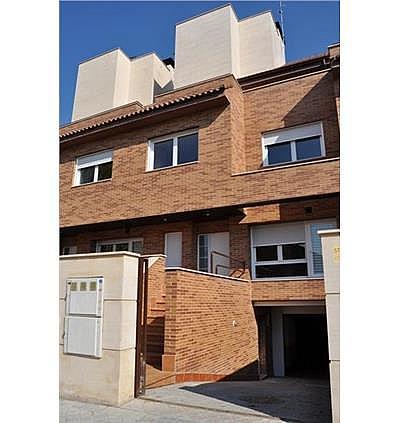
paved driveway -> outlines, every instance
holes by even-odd
[[[73,401],[61,400],[60,405],[60,423],[126,423],[141,422],[145,423],[149,422],[154,423],[213,423],[217,422],[230,423],[244,423],[261,422],[274,423],[277,421],[264,418],[245,416],[241,416],[234,414],[230,414],[213,411],[159,403],[137,399],[133,401],[127,406],[119,408],[84,403]]]
[[[281,422],[330,423],[329,387],[327,382],[284,378],[273,378],[262,381],[248,382],[230,382],[208,383],[191,382],[147,390],[144,399],[136,399],[121,407],[111,407],[65,400],[61,400],[60,411],[60,423],[85,423],[178,422],[205,422],[244,422]]]

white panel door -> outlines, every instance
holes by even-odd
[[[166,263],[166,267],[181,267],[182,263],[182,232],[175,232],[171,233],[165,233],[165,247]]]
[[[229,256],[230,255],[229,234],[228,232],[217,233],[209,234],[209,248],[210,254],[212,251],[219,253]],[[230,259],[226,257],[222,256],[218,254],[213,254],[213,269],[211,269],[211,273],[215,273],[224,275],[228,275],[231,271],[230,266]]]
[[[97,357],[101,357],[102,349],[102,318],[97,318],[82,316],[71,316],[65,318],[64,352],[68,354],[77,354]]]

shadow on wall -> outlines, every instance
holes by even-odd
[[[303,124],[309,122],[323,121],[323,127],[325,139],[327,157],[335,157],[339,155],[339,148],[338,135],[339,127],[333,87],[332,74],[327,74],[305,94],[284,117],[284,126],[289,127]]]
[[[172,80],[170,81],[164,86],[159,85],[157,81],[154,80],[153,93],[154,91],[154,97],[158,95],[166,92],[171,91],[174,89]]]
[[[148,316],[147,319],[147,356],[146,363],[159,370],[162,370],[162,357],[164,350],[164,339],[165,317],[152,317]]]
[[[286,128],[313,122],[322,121],[326,148],[326,157],[335,157],[339,156],[339,126],[335,100],[333,81],[331,74],[326,74],[315,84],[311,80],[308,84],[314,84],[309,86],[309,89],[303,97],[296,100],[296,102],[286,114],[281,119],[283,123],[282,128]],[[263,162],[260,161],[259,168],[263,168]],[[294,96],[289,98],[291,102]],[[268,113],[268,110],[263,111]]]
[[[339,214],[339,196],[330,198],[305,201],[298,203],[282,203],[278,205],[279,209],[279,218],[275,221],[295,221],[330,218],[336,218]]]
[[[330,393],[328,381],[315,381],[303,379],[285,378],[270,378],[265,380],[248,382],[226,382],[204,383],[193,386],[184,386],[177,388],[180,390],[208,397],[209,402],[192,395],[183,394],[185,404],[188,405],[188,401],[192,401],[193,405],[202,403],[209,408],[216,408],[227,409],[241,412],[245,412],[245,408],[275,418],[279,418],[285,421],[309,423],[331,423]],[[220,401],[227,402],[233,406],[221,405]],[[216,402],[211,399],[220,400]],[[176,400],[179,394],[177,392]]]

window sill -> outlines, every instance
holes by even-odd
[[[325,156],[317,156],[319,157],[315,157],[307,159],[291,161],[273,164],[263,164],[262,168],[273,168],[285,166],[293,165],[297,164],[306,163],[317,161],[325,159]]]
[[[324,280],[324,275],[319,275],[321,276],[308,276],[294,277],[266,278],[253,278],[250,280],[254,283],[259,282],[266,282],[287,281],[297,281],[318,280]]]
[[[291,163],[287,164],[265,166],[259,169],[252,170],[243,172],[237,173],[232,174],[232,176],[240,176],[252,174],[265,172],[279,170],[287,168],[297,167],[310,165],[314,164],[325,163],[334,161],[338,161],[340,158],[338,155],[337,157],[327,158],[321,158],[305,161],[289,162]]]
[[[72,188],[75,188],[88,186],[92,185],[97,184],[108,182],[111,182],[112,180],[112,178],[107,178],[109,179],[105,179],[98,181],[92,182],[81,184],[76,185],[72,185]]]
[[[150,173],[155,172],[166,170],[178,168],[186,166],[191,165],[199,164],[199,161],[191,161],[193,162],[189,162],[176,165],[172,166],[170,166],[154,169],[148,169],[147,168],[146,173]]]

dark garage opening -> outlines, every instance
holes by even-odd
[[[329,378],[329,372],[328,339],[326,316],[323,314],[286,314],[283,315],[284,349],[285,371],[286,376],[299,377],[322,378]]]

